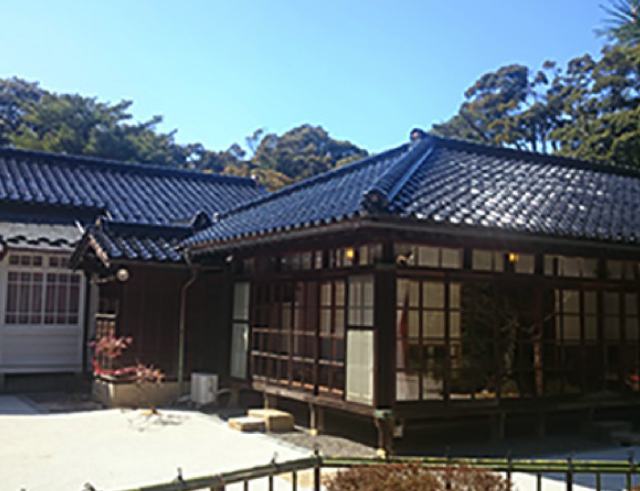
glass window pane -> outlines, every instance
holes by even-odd
[[[445,333],[445,325],[444,312],[438,311],[423,311],[423,325],[424,331],[423,335],[426,337],[440,339],[444,339]]]
[[[331,333],[332,324],[331,319],[331,313],[332,315],[331,309],[325,308],[320,311],[320,330],[321,334],[327,334]]]
[[[476,270],[485,271],[490,271],[492,268],[492,259],[490,251],[480,250],[474,249],[472,252],[472,269]]]
[[[411,374],[400,372],[396,374],[396,399],[401,401],[412,400],[419,400],[419,376],[416,374]]]
[[[619,294],[611,292],[604,292],[604,313],[607,315],[615,315],[619,313]]]
[[[604,319],[604,336],[606,340],[616,340],[620,339],[620,318],[616,316],[606,316]]]
[[[544,258],[544,274],[547,275],[554,275],[555,273],[554,268],[555,260],[555,256],[551,256],[545,255]]]
[[[343,281],[339,281],[335,282],[335,302],[337,306],[344,306],[345,304],[345,285]]]
[[[397,310],[397,338],[418,338],[420,329],[419,322],[419,311],[408,311],[405,309]]]
[[[606,260],[607,277],[610,279],[622,279],[622,261],[614,260]]]
[[[248,347],[248,325],[244,324],[234,323],[232,330],[231,362],[230,371],[231,376],[239,378],[246,378],[246,366]]]
[[[591,341],[596,341],[598,338],[598,327],[597,318],[592,316],[586,316],[585,319],[585,339]]]
[[[597,294],[591,291],[587,291],[583,293],[583,304],[585,313],[590,314],[597,314]]]
[[[627,293],[629,294],[625,294],[625,315],[636,315],[638,312],[638,299],[636,294],[631,294]]]
[[[627,340],[636,341],[639,339],[639,334],[638,317],[627,317],[625,323],[625,336]]]
[[[449,314],[450,324],[449,326],[450,330],[450,338],[460,338],[461,334],[460,325],[461,327],[461,317],[460,313],[454,312]]]
[[[598,260],[591,258],[583,258],[583,277],[590,278],[597,278],[598,274]]]
[[[418,264],[421,266],[431,267],[435,268],[439,267],[439,249],[434,247],[422,246],[418,246]]]
[[[428,308],[434,308],[443,309],[445,304],[444,296],[445,298],[444,290],[445,286],[444,283],[428,282],[423,282],[423,307]]]
[[[563,300],[562,311],[566,313],[580,313],[580,300],[579,291],[575,290],[564,290],[562,295]]]
[[[397,306],[402,307],[406,306],[413,307],[418,307],[419,303],[419,281],[400,279],[397,283]]]
[[[249,320],[249,282],[234,283],[234,299],[233,318],[239,320]]]
[[[525,274],[533,274],[535,271],[535,256],[530,254],[519,254],[514,268],[516,273]]]
[[[331,306],[332,297],[331,293],[332,287],[331,282],[325,282],[321,284],[321,288],[320,303],[323,306]]]
[[[579,341],[581,338],[580,317],[576,315],[563,315],[563,321],[564,335],[563,337],[564,341]]]
[[[441,260],[443,268],[447,268],[458,269],[462,267],[462,255],[460,249],[456,249],[442,248],[441,253],[442,260]]]
[[[368,307],[372,307],[374,304],[374,298],[373,277],[368,277],[363,279],[363,306]]]
[[[579,277],[581,269],[580,264],[580,259],[572,257],[561,257],[559,271],[560,269],[560,275],[570,277]]]
[[[503,252],[494,252],[493,255],[493,267],[494,271],[500,272],[504,271],[504,262],[505,258]]]
[[[460,293],[461,289],[459,283],[451,283],[449,286],[449,308],[453,310],[460,309]]]
[[[374,336],[372,330],[349,330],[347,334],[347,355],[346,378],[346,400],[356,402],[370,405],[373,401],[373,382],[374,364],[373,342]]]

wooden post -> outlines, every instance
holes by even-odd
[[[378,435],[378,448],[377,452],[380,457],[385,458],[392,456],[394,451],[393,446],[393,432],[394,418],[391,410],[377,410],[373,420],[376,427]]]
[[[375,276],[374,313],[375,337],[375,356],[374,381],[375,407],[380,408],[390,408],[395,398],[395,342],[396,276],[394,266],[386,264],[377,265]]]
[[[309,406],[309,426],[311,435],[315,436],[324,431],[324,408],[317,405],[310,401]]]
[[[313,402],[309,402],[309,425],[310,433],[313,437],[318,435],[318,411],[317,407]]]
[[[264,391],[263,395],[263,399],[264,409],[276,409],[277,407],[277,397],[273,395],[265,393]]]

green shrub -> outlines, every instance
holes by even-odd
[[[447,490],[456,491],[510,491],[511,487],[505,479],[497,474],[482,470],[465,467],[454,467],[437,470],[424,467],[418,464],[391,464],[352,468],[327,477],[324,481],[327,491],[443,491]]]

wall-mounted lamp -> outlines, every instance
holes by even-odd
[[[351,260],[353,260],[355,257],[355,252],[354,248],[349,247],[345,249],[345,255],[346,259]]]
[[[517,253],[511,252],[508,255],[508,261],[511,263],[517,263],[519,259],[519,255]]]
[[[127,269],[123,268],[121,268],[117,270],[116,275],[116,279],[121,282],[125,282],[129,280],[130,275]]]

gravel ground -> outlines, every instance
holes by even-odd
[[[360,443],[345,438],[328,435],[323,435],[313,436],[303,431],[297,431],[285,433],[274,433],[269,435],[274,438],[294,446],[311,450],[318,449],[322,455],[337,457],[358,457],[362,458],[375,457],[376,455],[375,449]]]

